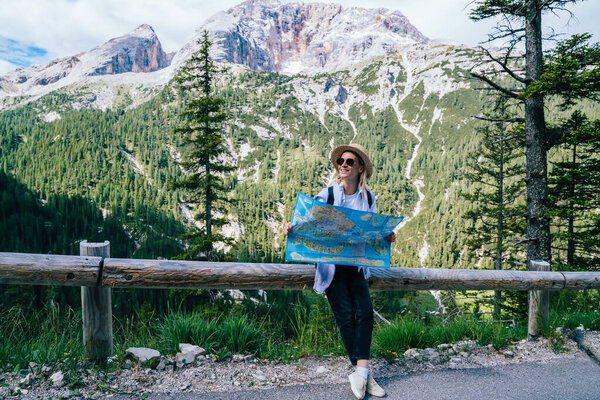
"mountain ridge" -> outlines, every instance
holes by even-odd
[[[255,70],[291,74],[312,74],[349,68],[356,63],[395,52],[404,47],[428,43],[429,39],[420,33],[401,12],[385,9],[345,8],[337,4],[311,3],[282,3],[278,1],[264,1],[248,0],[228,10],[217,13],[211,17],[187,40],[179,51],[169,55],[165,54],[159,40],[151,26],[144,24],[125,35],[112,39],[86,52],[53,60],[45,65],[19,69],[0,77],[0,109],[20,105],[56,90],[73,87],[73,92],[85,87],[98,100],[75,103],[102,109],[112,106],[116,98],[112,92],[126,88],[134,99],[133,104],[140,91],[155,93],[154,89],[165,86],[197,49],[197,42],[203,29],[208,30],[214,43],[213,56],[217,61],[236,64]]]

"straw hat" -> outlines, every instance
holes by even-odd
[[[372,164],[369,157],[366,149],[362,146],[358,144],[350,144],[348,145],[343,145],[336,148],[331,152],[330,159],[336,170],[339,172],[337,163],[337,159],[341,157],[344,152],[348,151],[352,152],[356,154],[363,160],[367,179],[372,175]]]

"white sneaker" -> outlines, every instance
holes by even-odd
[[[367,380],[366,391],[366,392],[373,396],[380,397],[384,397],[386,393],[385,392],[374,379],[370,373]]]
[[[358,400],[362,400],[365,396],[367,384],[367,380],[362,375],[355,371],[348,376],[351,386],[352,391],[355,396]]]

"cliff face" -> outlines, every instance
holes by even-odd
[[[170,61],[168,56],[163,50],[160,42],[153,29],[148,25],[142,25],[128,35],[113,39],[101,46],[90,51],[91,54],[96,54],[101,63],[90,75],[95,75],[116,74],[128,72],[150,72],[164,68],[169,65]]]
[[[163,50],[161,44],[152,27],[148,25],[142,25],[131,32],[123,36],[109,40],[108,42],[89,51],[72,56],[54,60],[47,64],[13,71],[0,78],[0,99],[5,96],[34,95],[43,94],[82,80],[88,77],[103,75],[111,75],[132,72],[150,72],[162,69],[170,65],[170,58]]]
[[[219,13],[208,20],[204,27],[212,33],[216,43],[220,48],[220,61],[242,64],[256,70],[292,73],[339,69],[362,60],[392,52],[408,44],[424,44],[429,40],[415,28],[401,12],[384,9],[345,8],[334,4],[310,4],[294,3],[282,4],[277,1],[249,0],[225,12]]]

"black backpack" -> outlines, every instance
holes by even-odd
[[[331,187],[328,187],[328,195],[327,204],[332,205],[334,204],[334,197],[333,190],[333,186],[329,186]],[[373,201],[371,192],[367,190],[368,204],[370,209],[372,206]]]

